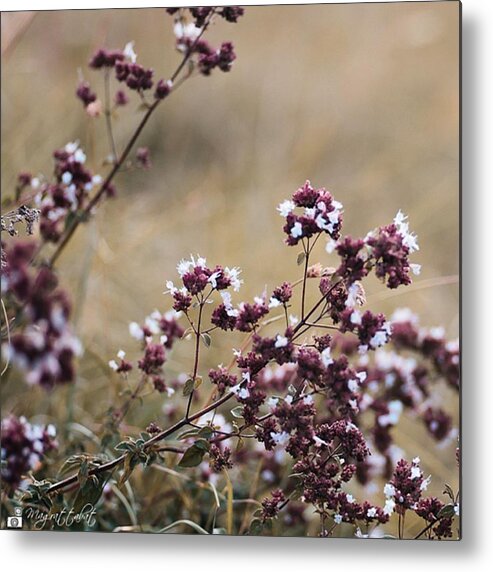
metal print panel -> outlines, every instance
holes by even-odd
[[[15,12],[2,13],[2,234],[1,527],[8,530],[114,532],[370,539],[456,540],[460,538],[459,351],[459,108],[460,8],[459,2],[401,2],[319,5]]]

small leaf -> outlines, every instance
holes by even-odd
[[[183,387],[183,396],[187,397],[188,396],[193,392],[195,383],[193,379],[189,378],[185,383]]]
[[[210,447],[210,444],[207,440],[203,439],[198,439],[194,444],[195,447],[197,447],[205,452],[209,451]]]
[[[201,449],[194,444],[190,448],[186,450],[178,464],[179,467],[186,468],[190,468],[198,466],[202,461],[204,455],[206,451]]]
[[[238,406],[234,408],[231,411],[232,416],[236,418],[242,418],[243,416],[243,406]]]
[[[250,525],[249,530],[249,534],[253,536],[256,536],[261,534],[263,530],[264,526],[261,520],[257,519],[253,519]]]
[[[442,508],[439,512],[438,514],[438,518],[450,518],[454,516],[455,514],[455,510],[454,505],[450,504],[443,506]]]
[[[305,261],[306,257],[306,253],[304,252],[300,252],[297,257],[297,264],[298,266],[302,265]]]
[[[213,434],[213,429],[209,426],[203,426],[197,434],[205,439],[209,439]]]
[[[211,337],[209,334],[205,333],[204,332],[201,336],[203,340],[205,345],[209,348],[211,345]]]

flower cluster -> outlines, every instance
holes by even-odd
[[[351,284],[366,277],[373,268],[376,276],[386,283],[387,288],[394,289],[402,285],[407,285],[411,283],[410,271],[416,275],[420,273],[420,265],[409,262],[409,255],[419,249],[416,235],[409,231],[407,217],[399,210],[392,224],[374,230],[368,233],[364,239],[354,239],[350,237],[345,237],[337,242],[329,241],[327,245],[327,252],[335,250],[341,258],[341,263],[337,270],[337,274],[342,277],[347,284]]]
[[[342,204],[332,198],[331,193],[322,188],[316,189],[312,187],[309,180],[292,195],[292,200],[287,200],[281,203],[278,208],[279,213],[285,220],[284,231],[287,236],[286,244],[294,246],[304,239],[309,239],[322,233],[328,234],[331,240],[339,239],[342,222]],[[296,213],[296,208],[303,209],[301,214]]]
[[[55,385],[73,381],[75,377],[74,359],[82,352],[80,342],[72,335],[68,321],[70,314],[70,304],[65,292],[58,288],[56,275],[47,268],[33,269],[31,263],[36,247],[34,242],[16,242],[3,246],[2,293],[12,305],[20,309],[20,322],[15,324],[18,329],[11,335],[10,342],[3,347],[6,359],[25,372],[26,382],[31,385],[38,385],[51,390]]]
[[[34,471],[40,468],[44,457],[49,451],[54,450],[59,446],[56,440],[56,428],[52,425],[43,426],[30,424],[25,417],[17,417],[13,414],[2,419],[1,426],[1,476],[3,484],[13,489],[17,488],[30,471]]]
[[[86,205],[91,192],[101,186],[102,182],[101,176],[95,175],[85,166],[86,160],[86,155],[77,142],[70,142],[64,148],[54,151],[54,182],[42,181],[38,178],[32,178],[30,185],[35,193],[34,202],[39,210],[40,226],[40,232],[43,239],[49,242],[58,242],[65,229],[69,215],[80,212]],[[106,189],[107,196],[114,196],[115,192],[114,187],[110,185]]]
[[[244,12],[242,7],[199,7],[188,9],[189,14],[187,19],[186,9],[168,9],[168,13],[175,15],[174,31],[176,38],[177,49],[181,52],[189,54],[193,57],[200,73],[207,76],[216,68],[224,72],[229,72],[236,57],[232,42],[224,42],[215,50],[202,36],[205,29],[212,21],[215,16],[223,17],[227,22],[235,23]]]

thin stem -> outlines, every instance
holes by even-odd
[[[105,113],[106,125],[107,133],[112,154],[113,158],[113,162],[118,162],[118,154],[116,149],[116,145],[113,132],[112,123],[112,114],[110,96],[110,68],[105,68],[104,75],[104,82],[105,104],[104,115]]]
[[[205,301],[201,300],[199,308],[197,328],[195,333],[196,337],[194,364],[192,378],[194,385],[197,377],[198,368],[199,360],[200,344],[201,332],[200,333],[202,314]],[[185,417],[187,420],[189,417],[190,411],[194,393],[194,387],[193,387],[188,399],[187,407]]]
[[[310,242],[308,238],[306,246],[304,244],[305,258],[304,270],[302,286],[301,309],[301,319],[303,320],[305,316],[305,304],[306,286],[308,270],[310,251]]]

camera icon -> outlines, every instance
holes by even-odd
[[[18,516],[13,516],[11,517],[7,517],[7,528],[17,529],[22,528],[22,517]]]

